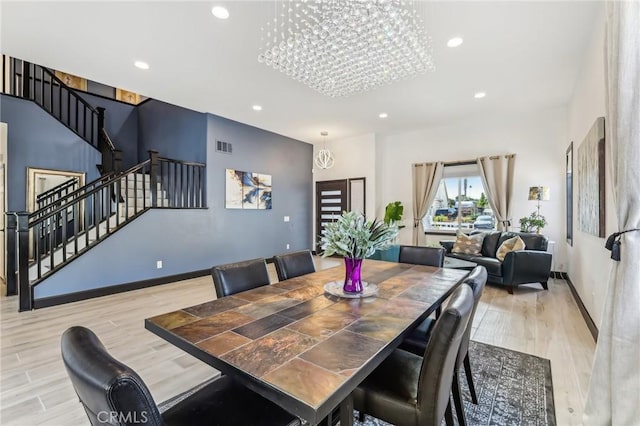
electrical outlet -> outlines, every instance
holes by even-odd
[[[289,250],[290,248],[290,244],[287,243],[286,245],[286,249]]]
[[[158,269],[164,268],[163,267],[163,262],[162,260],[158,260],[156,263],[157,270]]]
[[[290,222],[290,217],[288,216],[284,216],[284,222]]]

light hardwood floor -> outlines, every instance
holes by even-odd
[[[52,425],[89,425],[64,369],[60,356],[60,335],[68,326],[81,325],[91,328],[115,357],[134,368],[148,385],[156,402],[163,401],[217,374],[215,370],[145,330],[143,322],[145,318],[196,304],[215,297],[212,281],[209,276],[160,286],[18,314],[16,297],[2,297],[0,304],[1,325],[0,374],[0,424],[25,426],[41,424]],[[580,425],[595,345],[564,280],[549,280],[549,291],[542,291],[538,285],[522,286],[511,296],[502,288],[487,286],[475,318],[472,339],[551,359],[557,425]],[[317,268],[336,266],[337,261],[316,258]],[[275,272],[270,264],[270,272],[275,282]]]

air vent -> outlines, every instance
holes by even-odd
[[[216,147],[216,151],[219,152],[231,154],[232,152],[232,144],[227,142],[219,141],[218,139]]]

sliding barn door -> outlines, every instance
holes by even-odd
[[[348,210],[348,197],[347,193],[348,187],[348,181],[344,179],[342,180],[322,181],[316,182],[316,252],[321,253],[319,242],[325,225],[336,220],[340,216],[342,212]]]

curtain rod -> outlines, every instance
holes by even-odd
[[[455,166],[472,165],[477,164],[477,160],[461,160],[463,161],[444,162],[442,163],[445,167],[448,166]],[[487,158],[492,160],[501,158],[500,154],[495,156],[481,157],[479,158]],[[515,157],[516,154],[505,154],[504,157],[507,158],[511,158]],[[426,164],[424,163],[415,163],[414,162],[413,166],[422,166]]]
[[[477,164],[477,161],[473,160],[467,160],[463,161],[449,162],[444,162],[444,166],[456,166],[469,165],[473,165]]]

